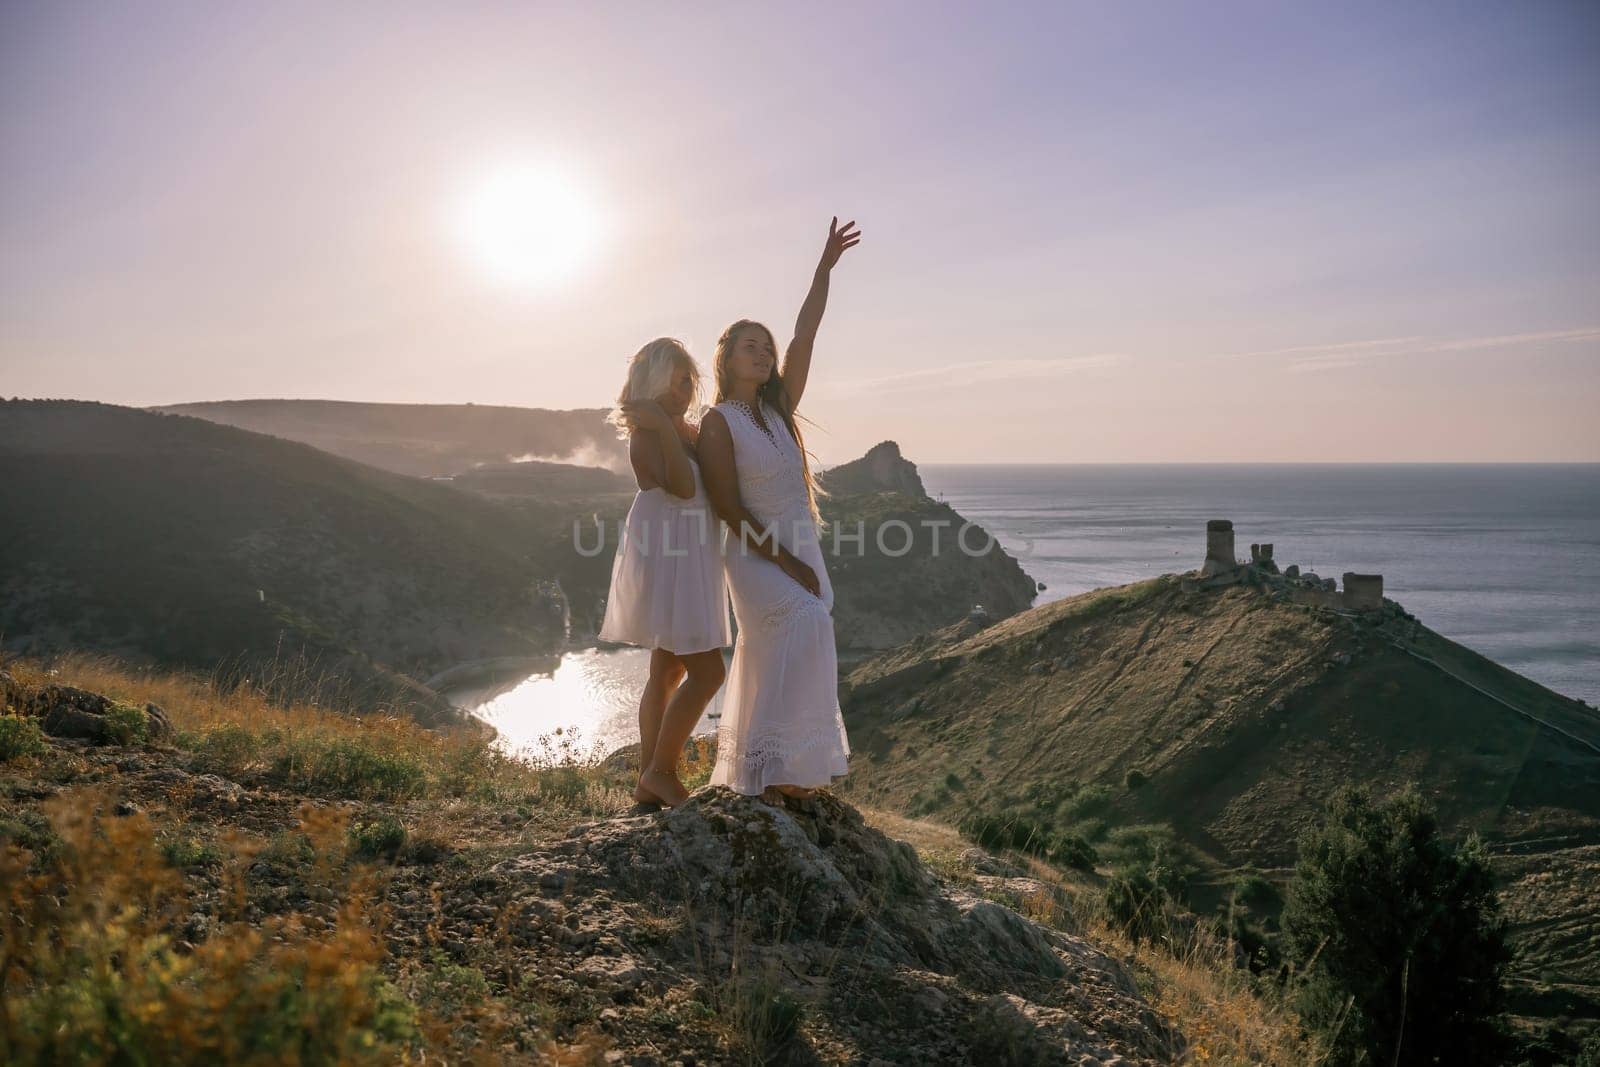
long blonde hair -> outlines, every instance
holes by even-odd
[[[627,401],[650,400],[670,390],[674,373],[683,366],[689,370],[694,391],[686,415],[696,414],[703,393],[699,368],[681,341],[670,337],[659,337],[642,346],[629,360],[626,379],[613,409],[605,420],[615,427],[619,437],[627,438],[630,432],[621,407]]]
[[[757,388],[758,400],[763,400],[777,411],[800,450],[808,507],[814,522],[820,528],[825,526],[818,504],[818,498],[827,494],[814,477],[809,459],[788,392],[776,365],[767,381]],[[776,355],[777,349],[774,337],[766,326],[753,320],[741,319],[726,328],[717,341],[713,363],[715,382],[715,403],[720,403],[732,395],[733,380],[729,365],[733,347],[741,331],[747,327],[757,328],[765,333]]]

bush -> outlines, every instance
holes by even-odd
[[[1081,837],[1063,833],[1054,839],[1047,858],[1053,863],[1083,871],[1092,871],[1098,861],[1098,855],[1092,845]]]
[[[1130,769],[1125,776],[1125,785],[1130,790],[1135,790],[1141,787],[1147,783],[1149,779],[1147,775],[1138,769]]]
[[[1218,937],[1234,941],[1251,973],[1259,975],[1277,972],[1282,963],[1280,940],[1265,924],[1254,919],[1248,911],[1237,907],[1230,909],[1224,904],[1224,913],[1213,917],[1212,926]]]
[[[1440,838],[1433,810],[1413,786],[1388,801],[1377,803],[1363,787],[1352,786],[1338,792],[1330,803],[1323,825],[1304,834],[1281,920],[1286,954],[1299,972],[1298,1007],[1305,1023],[1330,1045],[1326,1063],[1337,1066],[1368,1061],[1435,1062],[1468,1065],[1504,1063],[1508,1047],[1499,1019],[1506,1001],[1502,980],[1509,955],[1493,875],[1481,844],[1474,835],[1458,848]]]
[[[958,832],[987,849],[1015,848],[1028,853],[1043,856],[1048,852],[1051,838],[1049,831],[1028,816],[1012,814],[999,815],[980,812],[965,816],[958,825]]]
[[[393,859],[398,855],[406,843],[407,833],[402,823],[394,816],[384,815],[377,819],[355,823],[351,827],[351,848],[356,856],[364,858],[380,858]]]
[[[1241,876],[1235,881],[1232,892],[1232,897],[1237,904],[1256,912],[1261,912],[1276,908],[1282,904],[1283,899],[1282,894],[1276,885],[1259,873],[1250,873]]]
[[[36,758],[45,754],[49,747],[46,737],[32,718],[0,713],[0,762],[9,762],[25,758]]]
[[[161,841],[160,848],[162,855],[171,866],[178,869],[188,869],[216,865],[221,859],[221,853],[213,846],[191,835],[185,834],[170,834]]]
[[[118,702],[114,702],[104,713],[104,740],[109,743],[120,745],[142,743],[146,740],[148,725],[148,716],[142,708]]]
[[[227,724],[211,730],[198,741],[194,763],[195,769],[202,773],[213,773],[228,779],[240,779],[250,769],[257,759],[261,750],[261,742],[253,732],[239,725]]]
[[[1584,1040],[1578,1052],[1574,1062],[1576,1067],[1600,1067],[1600,1031],[1594,1031]]]
[[[1153,940],[1164,935],[1169,927],[1167,911],[1170,900],[1166,892],[1146,870],[1129,869],[1115,875],[1107,882],[1104,901],[1110,921],[1129,936],[1136,944],[1144,940]]]
[[[269,774],[287,787],[308,793],[359,799],[399,800],[422,794],[426,783],[426,774],[420,762],[408,754],[381,750],[365,739],[308,737],[297,739],[274,758]]]
[[[37,811],[25,809],[14,813],[0,811],[0,855],[8,844],[27,851],[33,855],[33,867],[37,868],[53,861],[57,855],[62,842],[47,819]]]

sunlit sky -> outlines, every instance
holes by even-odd
[[[74,397],[137,405],[264,396],[590,408],[611,402],[630,353],[656,334],[682,336],[707,369],[720,328],[747,315],[788,336],[832,214],[858,219],[865,239],[838,267],[806,403],[812,448],[829,464],[891,437],[917,462],[1600,460],[1600,12],[1594,3],[856,5],[15,2],[0,7],[0,395]],[[527,221],[484,190],[520,174],[563,210]],[[512,227],[554,225],[559,252],[524,257],[493,221]]]

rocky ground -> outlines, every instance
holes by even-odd
[[[35,846],[47,835],[41,813],[54,804],[101,804],[119,819],[148,819],[184,868],[189,908],[175,932],[181,950],[206,941],[227,910],[227,849],[242,840],[255,841],[244,880],[243,918],[254,923],[290,913],[332,922],[351,884],[305,837],[313,823],[370,827],[390,818],[409,829],[391,853],[374,857],[372,914],[388,953],[380,966],[415,1003],[447,1019],[459,1012],[460,1048],[492,1038],[498,1051],[484,1062],[532,1062],[556,1049],[599,1062],[647,1065],[736,1063],[983,1064],[1160,1064],[1180,1059],[1186,1039],[1148,1003],[1131,969],[1065,923],[1039,923],[1006,905],[1049,896],[1052,888],[974,848],[946,869],[931,869],[912,846],[872,827],[859,811],[830,794],[772,803],[705,786],[680,808],[651,811],[628,806],[623,785],[571,768],[553,770],[527,802],[497,807],[462,799],[369,800],[315,796],[281,786],[266,769],[219,776],[198,754],[171,743],[172,729],[159,709],[146,707],[147,744],[117,744],[105,713],[129,715],[126,704],[97,705],[84,691],[55,686],[23,709],[53,731],[42,756],[0,763],[0,840]]]

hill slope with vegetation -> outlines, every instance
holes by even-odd
[[[1293,604],[1269,589],[1236,584],[1210,589],[1182,576],[1166,577],[1046,604],[985,628],[955,627],[864,663],[847,678],[846,719],[856,756],[845,794],[862,803],[973,826],[1020,823],[1047,840],[1109,855],[1141,836],[1165,841],[1195,869],[1192,892],[1198,906],[1208,907],[1242,874],[1283,882],[1299,838],[1338,788],[1355,782],[1384,794],[1414,780],[1449,832],[1484,836],[1503,887],[1516,957],[1511,970],[1513,1009],[1528,1016],[1600,1016],[1600,912],[1592,889],[1600,880],[1600,718],[1593,709],[1550,691],[1428,630],[1390,600],[1377,612],[1351,613]]]
[[[0,634],[7,647],[39,654],[66,649],[99,650],[150,663],[257,675],[274,669],[357,687],[369,698],[390,690],[437,710],[442,701],[414,683],[459,662],[486,656],[547,656],[565,642],[564,599],[550,582],[559,551],[534,535],[528,517],[456,489],[363,466],[300,444],[191,418],[91,403],[56,401],[0,402],[0,544]]]

